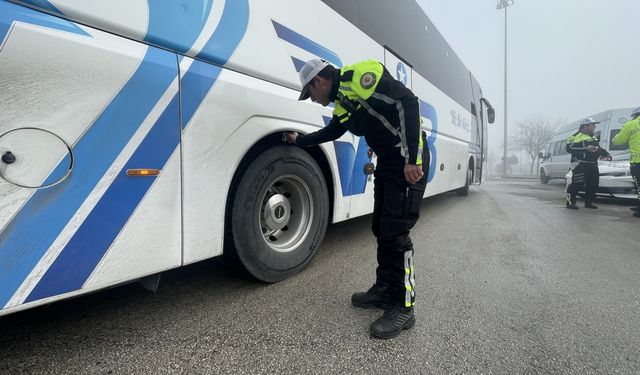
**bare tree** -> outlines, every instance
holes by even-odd
[[[559,127],[558,123],[553,123],[548,119],[538,115],[533,115],[525,120],[516,122],[516,128],[510,139],[509,149],[513,151],[524,151],[527,155],[530,161],[530,175],[533,175],[534,167],[539,153],[551,140],[555,131]]]

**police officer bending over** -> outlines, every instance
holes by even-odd
[[[614,138],[612,142],[617,145],[628,144],[630,152],[630,171],[634,181],[639,202],[639,206],[633,208],[633,216],[640,218],[640,138],[640,107],[633,109],[631,116],[632,119],[624,124],[622,129]]]
[[[343,135],[347,130],[358,136],[364,136],[367,143],[377,155],[377,166],[374,173],[374,207],[372,229],[377,239],[377,267],[375,284],[366,292],[352,294],[352,305],[363,308],[381,308],[385,310],[384,314],[370,325],[372,335],[382,338],[392,338],[414,325],[415,279],[414,275],[413,246],[409,236],[410,230],[418,219],[420,206],[426,185],[425,177],[426,167],[422,161],[426,143],[421,133],[418,100],[416,96],[400,82],[394,79],[382,64],[371,59],[338,69],[322,60],[316,59],[307,62],[300,71],[300,77],[303,88],[299,100],[311,99],[324,106],[334,103],[333,118],[327,126],[311,134],[301,135],[295,132],[287,133],[287,141],[302,146],[309,146],[337,139]]]
[[[581,121],[579,131],[568,138],[566,148],[567,152],[571,153],[571,157],[572,165],[577,163],[572,169],[572,178],[570,183],[567,188],[567,197],[566,208],[577,209],[576,200],[576,196],[580,189],[584,186],[585,196],[585,207],[593,209],[598,208],[593,203],[595,199],[595,194],[599,184],[599,176],[598,159],[604,159],[611,160],[610,154],[605,150],[599,147],[599,141],[593,134],[596,126],[599,122],[591,118],[586,118]]]

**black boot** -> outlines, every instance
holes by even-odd
[[[636,217],[640,218],[640,212],[635,212],[634,211],[633,216]]]
[[[640,206],[636,207],[631,207],[630,210],[636,212],[640,212]]]
[[[415,317],[413,307],[405,308],[397,306],[394,306],[384,311],[383,316],[373,322],[370,327],[371,334],[376,337],[386,339],[392,338],[398,336],[403,330],[412,328],[415,324]]]
[[[574,196],[567,195],[566,202],[566,208],[574,209],[578,209],[577,205],[576,204],[576,197]]]
[[[387,288],[379,286],[375,284],[366,292],[362,292],[354,293],[351,299],[353,305],[357,307],[371,309],[375,308],[379,308],[383,309],[388,307],[390,302],[390,297],[385,291]]]
[[[585,208],[595,209],[599,208],[597,206],[592,204],[593,203],[585,203],[585,207],[584,205]]]

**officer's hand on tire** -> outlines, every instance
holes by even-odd
[[[291,144],[295,144],[296,142],[296,138],[298,137],[298,133],[296,132],[285,132],[287,133],[283,133],[283,141]]]
[[[423,174],[422,166],[413,164],[405,164],[404,171],[405,178],[407,182],[413,185],[414,184],[418,182],[422,177],[424,173]]]

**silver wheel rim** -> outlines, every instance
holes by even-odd
[[[293,251],[302,243],[309,233],[312,222],[314,208],[310,190],[307,184],[297,176],[285,175],[277,178],[267,189],[262,197],[259,215],[260,228],[263,235],[263,239],[268,246],[275,251],[284,253]]]

